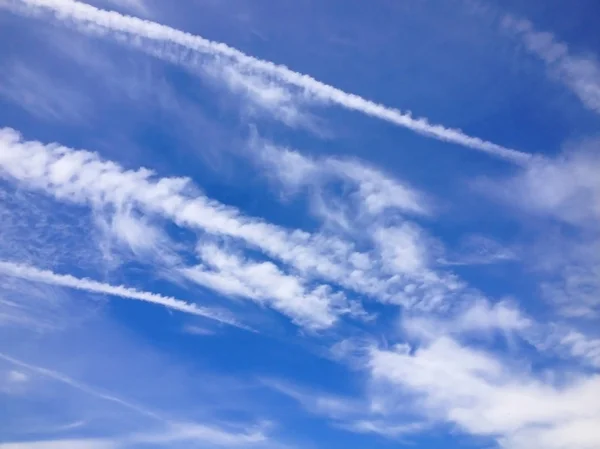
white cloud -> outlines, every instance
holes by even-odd
[[[532,216],[537,219],[537,240],[527,246],[528,250],[521,253],[529,269],[541,277],[538,282],[542,295],[558,307],[563,315],[575,317],[596,316],[600,303],[600,237],[598,225],[600,218],[600,173],[599,141],[595,139],[569,147],[560,155],[554,158],[536,160],[511,178],[491,181],[484,181],[480,184],[488,195],[520,211],[524,222],[531,223]]]
[[[120,208],[129,205],[136,205],[148,213],[156,213],[171,219],[181,226],[189,227],[218,235],[223,235],[240,239],[303,270],[319,270],[322,274],[341,278],[342,270],[329,260],[328,256],[341,252],[340,256],[350,249],[346,243],[333,240],[320,240],[303,231],[296,230],[289,231],[255,218],[243,216],[237,209],[225,206],[200,195],[192,196],[188,192],[193,190],[190,180],[183,178],[153,179],[153,173],[148,170],[127,171],[115,163],[101,160],[96,154],[53,145],[46,146],[36,142],[25,143],[17,133],[6,128],[0,134],[0,142],[3,150],[0,154],[0,165],[4,174],[37,189],[41,189],[61,200],[100,206],[108,203]]]
[[[168,431],[160,433],[148,433],[133,435],[127,438],[125,442],[125,447],[129,444],[172,444],[178,442],[204,442],[209,444],[214,447],[252,447],[268,441],[268,437],[263,432],[261,428],[238,432],[232,432],[216,427],[208,426],[200,424],[193,424],[177,423],[169,427]]]
[[[180,259],[176,251],[177,246],[162,229],[159,225],[150,222],[149,218],[137,212],[126,206],[124,210],[106,211],[97,209],[93,211],[94,221],[100,232],[101,236],[98,243],[103,252],[106,261],[118,264],[129,257],[133,257],[138,261],[155,264],[157,270],[161,270],[163,266],[168,271],[167,275],[172,276],[170,268],[180,264]]]
[[[250,144],[253,155],[264,169],[265,175],[274,178],[283,185],[287,192],[295,193],[299,188],[306,186],[318,216],[323,219],[326,226],[334,225],[334,235],[339,235],[340,229],[349,233],[354,240],[369,244],[371,249],[367,252],[355,252],[348,257],[350,276],[342,285],[373,296],[381,301],[429,309],[438,307],[451,296],[459,293],[465,284],[451,274],[437,272],[431,267],[438,261],[436,255],[442,251],[441,245],[417,225],[406,220],[404,215],[422,216],[431,214],[432,204],[426,195],[407,184],[361,162],[332,157],[312,158],[290,149],[279,147],[252,137]],[[370,276],[364,279],[358,276],[361,271],[367,271]],[[347,281],[361,282],[357,286]],[[328,190],[329,183],[333,185],[334,189]]]
[[[568,223],[580,225],[590,222],[595,223],[600,217],[600,178],[597,174],[600,170],[600,157],[597,150],[600,145],[598,141],[589,141],[575,148],[570,149],[555,159],[536,159],[526,168],[509,181],[495,186],[507,201],[520,205],[529,211],[549,216]]]
[[[543,297],[558,308],[562,315],[573,318],[596,319],[600,310],[600,258],[596,254],[589,257],[583,256],[570,260],[566,258],[561,265],[556,265],[542,274],[546,275],[540,286]],[[598,249],[597,241],[589,244],[590,249]]]
[[[390,209],[416,215],[426,215],[430,213],[429,201],[423,193],[383,172],[360,161],[333,157],[313,158],[304,155],[297,151],[281,147],[253,138],[249,144],[260,165],[264,167],[265,175],[276,179],[287,189],[293,193],[301,187],[310,186],[321,190],[323,195],[329,195],[326,191],[328,184],[342,181],[347,184],[346,196],[343,200],[353,199],[357,203],[359,214],[366,214],[370,216],[376,216]]]
[[[141,291],[123,286],[115,286],[83,278],[77,278],[73,276],[57,274],[47,270],[42,270],[29,266],[0,260],[0,273],[6,275],[23,279],[90,292],[104,294],[126,299],[132,299],[157,304],[175,310],[203,317],[223,323],[240,327],[233,319],[220,312],[170,297],[150,292]]]
[[[445,335],[484,334],[499,331],[509,336],[513,333],[521,334],[533,328],[535,323],[521,312],[517,306],[506,301],[501,301],[493,304],[483,298],[478,298],[469,303],[456,305],[454,311],[442,316],[438,316],[431,314],[424,315],[420,314],[407,314],[403,317],[402,324],[404,330],[411,336],[431,341]]]
[[[130,211],[117,212],[107,224],[116,238],[125,244],[135,253],[140,254],[156,251],[156,247],[159,246],[164,237],[158,228],[150,225],[143,217],[138,217]]]
[[[427,271],[429,255],[427,253],[428,245],[424,243],[426,238],[420,228],[410,223],[406,222],[397,226],[389,227],[377,227],[373,233],[373,238],[381,253],[384,264],[390,274],[397,273],[402,273],[412,275],[419,275]]]
[[[394,179],[377,169],[356,161],[331,158],[326,163],[331,171],[356,183],[358,187],[358,193],[368,212],[374,215],[382,212],[389,208],[396,208],[403,211],[419,215],[427,215],[429,206],[428,202],[423,193],[419,192],[406,184]]]
[[[249,143],[249,147],[251,154],[256,160],[263,170],[264,175],[282,184],[284,188],[293,193],[310,183],[320,182],[323,175],[322,165],[317,161],[304,155],[297,151],[283,147],[277,146],[258,138],[254,132]]]
[[[293,319],[296,323],[315,329],[330,327],[334,324],[340,314],[351,313],[361,313],[360,306],[349,303],[343,293],[333,291],[327,285],[319,285],[311,288],[306,285],[301,277],[284,273],[274,264],[268,261],[256,262],[220,248],[213,244],[200,244],[197,250],[204,264],[195,267],[183,269],[183,274],[193,281],[229,296],[244,297],[270,306]]]
[[[461,131],[431,124],[426,119],[420,118],[415,119],[410,114],[372,102],[354,94],[350,94],[283,66],[249,56],[222,43],[213,42],[197,36],[159,24],[114,12],[105,11],[86,4],[70,0],[22,0],[1,5],[22,13],[36,15],[40,13],[51,13],[54,18],[87,33],[115,38],[119,42],[126,43],[173,62],[194,67],[204,66],[218,60],[218,64],[225,70],[236,70],[244,77],[260,77],[266,80],[263,84],[269,85],[273,82],[296,89],[303,99],[315,100],[325,104],[335,104],[412,130],[423,135],[475,149],[517,163],[523,163],[529,160],[530,155],[467,135]],[[272,95],[265,99],[261,89],[257,90],[259,103],[273,100]],[[281,112],[280,102],[276,100],[277,112]],[[248,94],[255,89],[247,89]]]
[[[206,65],[203,69],[219,83],[224,83],[234,93],[240,94],[253,105],[256,111],[250,109],[246,111],[251,114],[268,112],[288,126],[295,127],[305,126],[310,128],[313,126],[311,117],[306,113],[302,111],[302,101],[287,88],[280,83],[263,76],[252,73],[246,73],[235,65],[227,66],[220,62]]]
[[[503,21],[504,28],[520,37],[527,51],[540,58],[548,67],[551,76],[555,77],[567,85],[585,106],[596,113],[600,113],[600,64],[595,56],[591,55],[584,56],[571,54],[566,44],[560,41],[551,33],[537,31],[529,21],[515,18],[511,16],[506,16]]]
[[[8,372],[7,377],[7,381],[10,383],[22,383],[27,381],[28,380],[28,376],[24,373],[20,371],[16,370],[12,370]]]
[[[590,338],[579,332],[572,330],[561,337],[558,343],[567,348],[570,353],[573,357],[579,358],[597,368],[600,368],[600,338]]]
[[[482,351],[468,348],[447,337],[441,337],[427,345],[413,350],[408,346],[400,345],[394,350],[373,349],[369,366],[373,382],[387,393],[381,402],[391,410],[401,407],[408,408],[433,421],[452,423],[463,431],[473,435],[493,437],[506,449],[523,449],[534,446],[539,446],[549,449],[592,449],[600,445],[600,436],[590,424],[600,418],[600,404],[596,399],[600,394],[600,380],[599,376],[576,377],[558,384],[540,381],[524,369],[506,365],[502,360]]]
[[[466,331],[480,329],[484,330],[489,329],[499,329],[505,331],[521,331],[530,327],[532,323],[529,319],[524,317],[518,308],[506,302],[500,302],[492,305],[488,302],[483,300],[479,300],[471,307],[466,310],[460,317],[457,323],[459,329]]]

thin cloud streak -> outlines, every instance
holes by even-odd
[[[112,395],[99,391],[85,384],[63,374],[49,369],[30,364],[18,359],[12,357],[6,354],[0,353],[0,359],[13,365],[27,370],[50,379],[60,382],[87,394],[109,402],[112,402],[150,418],[165,422],[163,418],[153,412],[150,411]]]
[[[113,37],[119,42],[134,46],[152,54],[182,65],[187,65],[199,55],[206,57],[213,63],[238,70],[245,76],[254,76],[259,75],[267,81],[273,81],[297,88],[303,100],[311,100],[326,104],[334,104],[411,130],[417,133],[439,140],[460,145],[472,149],[521,165],[525,164],[531,159],[532,155],[504,147],[497,144],[467,135],[459,130],[429,123],[426,118],[413,118],[410,114],[366,99],[354,94],[348,93],[284,66],[250,56],[225,44],[211,41],[196,35],[153,22],[111,11],[102,10],[87,4],[70,0],[19,0],[0,5],[16,12],[36,16],[40,13],[52,13],[57,20],[73,26],[81,32]],[[162,44],[159,49],[145,49],[144,44]],[[148,41],[140,43],[140,38]],[[208,61],[199,61],[205,65]]]
[[[57,274],[48,270],[42,270],[31,266],[5,261],[0,261],[0,273],[6,275],[23,279],[95,293],[105,294],[122,298],[142,301],[160,305],[178,311],[199,316],[237,327],[244,327],[231,319],[223,316],[217,312],[185,302],[179,299],[150,292],[140,291],[132,288],[107,284],[84,278],[79,278],[69,275]]]
[[[526,50],[536,56],[546,64],[551,76],[555,77],[565,84],[579,99],[586,108],[600,115],[600,64],[594,55],[581,56],[570,53],[567,44],[559,41],[553,33],[537,31],[530,21],[516,18],[508,15],[502,20],[502,26],[507,30],[520,38]]]

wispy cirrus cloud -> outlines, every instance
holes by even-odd
[[[292,70],[282,65],[249,56],[234,48],[156,23],[104,10],[72,0],[12,0],[5,6],[15,11],[35,15],[50,13],[57,20],[69,19],[66,23],[84,32],[113,38],[173,62],[197,68],[207,65],[228,70],[232,68],[244,76],[260,76],[261,84],[275,82],[288,87],[301,98],[316,101],[321,104],[332,104],[404,127],[423,135],[483,152],[519,164],[527,163],[531,155],[468,135],[459,130],[431,124],[425,118],[414,118],[408,113],[379,104],[320,82],[310,76]],[[262,89],[256,89],[260,102],[264,100]],[[276,111],[280,112],[281,103],[276,101]],[[249,95],[255,89],[246,89]]]
[[[579,226],[596,223],[600,216],[600,180],[597,174],[600,169],[600,158],[597,151],[600,146],[600,141],[593,139],[581,143],[568,146],[562,153],[554,158],[538,159],[510,179],[501,181],[491,185],[490,193],[514,205],[520,206],[529,212],[540,214],[564,222]],[[518,191],[519,195],[514,194]]]
[[[320,329],[332,326],[341,314],[360,317],[366,315],[359,303],[348,300],[342,292],[336,292],[327,285],[307,286],[301,276],[283,273],[273,262],[248,260],[237,254],[225,251],[214,244],[199,244],[198,252],[204,264],[182,270],[190,280],[218,291],[227,296],[242,297],[270,305],[275,309],[288,316],[294,321],[309,328]]]
[[[594,318],[598,313],[600,285],[600,256],[600,236],[597,224],[600,217],[600,178],[597,174],[600,170],[600,159],[597,152],[600,143],[596,138],[568,146],[557,157],[534,161],[526,168],[509,177],[498,179],[480,179],[475,185],[491,197],[500,201],[513,212],[518,210],[521,223],[530,223],[534,218],[540,239],[526,244],[527,251],[523,253],[528,261],[528,267],[540,277],[538,283],[544,296],[557,306],[564,316]]]
[[[125,209],[112,211],[100,210],[93,210],[93,220],[99,232],[98,243],[107,264],[117,266],[124,261],[131,259],[153,265],[157,271],[163,271],[167,277],[172,274],[168,268],[182,264],[177,250],[180,245],[175,244],[159,225],[151,222],[148,218],[137,212],[127,207]]]
[[[560,342],[559,344],[567,348],[572,356],[580,358],[596,368],[600,368],[600,338],[591,338],[579,332],[571,330],[560,338]]]
[[[457,307],[452,311],[443,315],[425,314],[406,314],[402,320],[402,329],[407,336],[424,340],[429,340],[448,335],[475,335],[480,334],[487,335],[498,332],[510,337],[513,334],[523,334],[531,330],[536,324],[533,320],[528,317],[519,309],[517,305],[508,301],[501,301],[493,304],[482,298],[478,298],[469,303]]]
[[[440,261],[444,265],[456,266],[465,265],[486,265],[505,262],[516,262],[519,258],[517,251],[489,237],[479,234],[473,234],[467,236],[460,241],[457,247],[452,250],[449,254],[444,256]]]
[[[437,273],[426,265],[426,258],[419,259],[420,242],[410,240],[421,236],[419,229],[407,224],[378,226],[374,235],[378,235],[377,246],[386,245],[386,239],[393,239],[397,246],[392,253],[388,251],[360,251],[353,242],[331,234],[310,233],[299,229],[288,229],[243,214],[235,208],[226,206],[197,193],[189,178],[156,178],[150,170],[127,171],[115,163],[102,160],[96,154],[37,142],[25,142],[15,130],[5,129],[0,134],[0,144],[3,150],[0,154],[0,166],[5,176],[31,188],[43,191],[62,201],[99,207],[106,205],[121,208],[129,204],[151,216],[155,214],[169,219],[181,227],[203,231],[207,234],[235,239],[248,245],[310,277],[324,279],[356,292],[374,297],[379,300],[409,306],[423,302],[424,308],[435,307],[443,298],[444,293],[459,291],[461,283],[451,274]],[[404,248],[413,252],[416,258],[413,265],[399,264],[399,252]]]
[[[553,33],[538,31],[530,21],[507,15],[502,22],[503,28],[509,32],[520,38],[526,50],[539,58],[547,65],[550,76],[557,79],[566,85],[579,99],[584,106],[595,113],[600,113],[600,64],[595,54],[581,55],[573,54],[566,43],[560,41]]]
[[[396,440],[421,431],[428,425],[423,421],[415,421],[400,424],[392,418],[382,415],[371,404],[368,397],[357,398],[332,395],[291,385],[276,379],[263,379],[263,383],[269,388],[296,401],[305,411],[315,415],[325,417],[334,426],[357,434],[373,434]]]
[[[5,64],[0,75],[0,96],[17,106],[23,108],[31,114],[45,121],[67,121],[73,123],[83,122],[90,117],[91,104],[82,93],[62,83],[48,74],[36,67],[21,61],[12,61]]]
[[[318,189],[321,196],[327,195],[327,185],[342,182],[348,185],[344,190],[345,196],[343,203],[345,208],[353,207],[349,204],[355,199],[357,211],[347,211],[353,213],[352,219],[358,219],[360,215],[377,216],[389,210],[396,210],[413,215],[429,215],[431,211],[431,202],[427,195],[406,183],[394,178],[378,169],[358,160],[331,157],[312,158],[292,149],[278,146],[254,136],[250,141],[249,146],[258,164],[263,168],[265,176],[272,178],[282,185],[286,191],[293,193],[304,187]]]

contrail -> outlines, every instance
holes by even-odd
[[[105,294],[122,298],[143,301],[160,305],[178,311],[199,316],[237,327],[242,328],[246,327],[215,311],[192,304],[179,299],[150,292],[142,291],[123,286],[116,286],[99,282],[85,278],[79,278],[69,275],[57,274],[51,271],[39,269],[32,266],[5,261],[0,261],[0,274],[42,283],[70,288],[95,293]]]
[[[36,373],[59,382],[63,383],[83,392],[104,400],[115,403],[122,406],[137,412],[145,416],[162,421],[166,421],[156,414],[143,408],[112,395],[102,392],[83,383],[55,371],[27,363],[0,352],[0,359],[19,367]]]
[[[189,66],[190,52],[224,63],[241,70],[246,74],[263,76],[268,83],[274,81],[299,88],[306,97],[328,104],[334,104],[406,128],[423,135],[487,153],[520,165],[525,164],[533,155],[507,148],[497,144],[467,135],[460,130],[429,123],[426,118],[413,118],[411,114],[366,99],[354,94],[348,93],[284,66],[250,56],[225,44],[208,40],[202,37],[153,22],[111,11],[103,10],[87,4],[72,0],[10,0],[6,2],[0,2],[0,6],[10,9],[19,13],[37,15],[44,12],[53,14],[56,19],[85,33],[111,37],[119,42],[134,46],[175,63]],[[160,50],[144,48],[144,43],[155,43],[162,44]]]

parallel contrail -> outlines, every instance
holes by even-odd
[[[517,164],[525,164],[532,155],[464,134],[462,131],[430,123],[424,118],[414,118],[408,113],[382,105],[323,83],[309,76],[292,70],[285,66],[253,57],[227,45],[163,25],[112,11],[103,10],[87,4],[72,0],[10,0],[6,2],[0,2],[0,6],[25,14],[52,13],[57,20],[72,26],[83,32],[103,36],[108,35],[120,42],[144,49],[144,39],[147,43],[162,44],[160,50],[150,49],[149,53],[163,57],[173,62],[185,65],[190,58],[190,52],[217,60],[241,70],[246,74],[261,75],[269,82],[274,81],[299,88],[305,96],[321,102],[336,104],[349,110],[357,111],[411,130],[423,135],[487,153]]]
[[[115,403],[122,406],[137,412],[145,416],[162,421],[165,420],[156,414],[143,408],[112,395],[102,392],[83,383],[58,372],[52,370],[27,363],[12,357],[6,354],[0,353],[0,359],[19,367],[36,373],[45,377],[49,378],[67,385],[83,392],[104,400]]]
[[[69,275],[58,274],[48,270],[43,270],[32,266],[5,261],[0,261],[0,274],[23,279],[95,293],[105,294],[122,298],[143,301],[160,305],[178,311],[199,316],[237,327],[244,328],[244,326],[221,314],[216,311],[189,303],[179,299],[150,292],[142,291],[123,286],[116,286],[84,278],[79,278]]]

